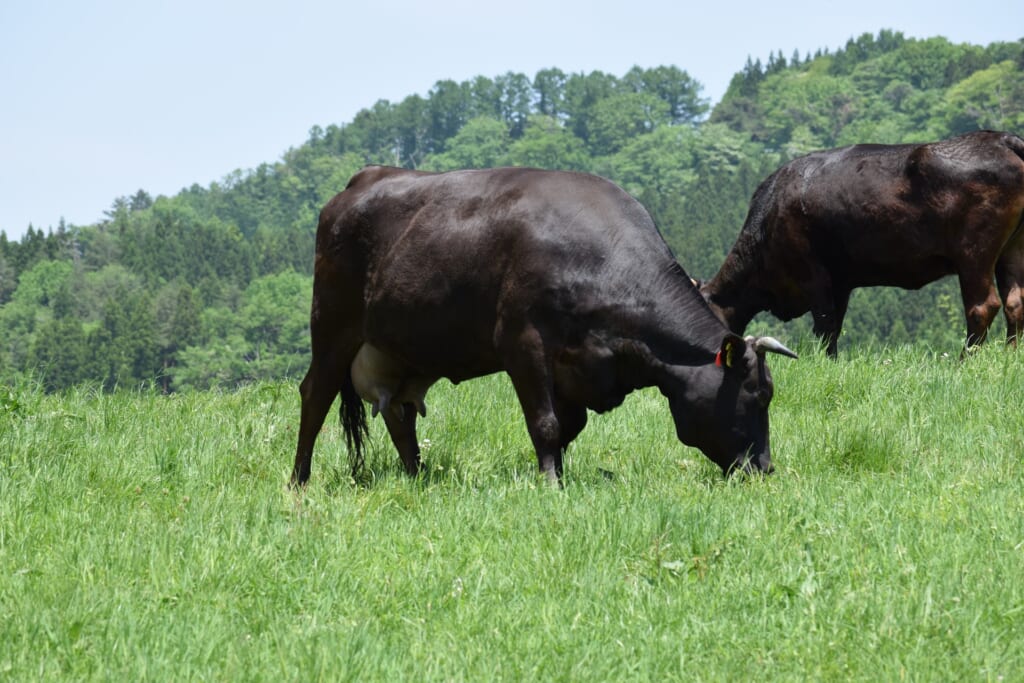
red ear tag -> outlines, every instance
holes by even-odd
[[[718,367],[722,367],[722,354],[721,350],[719,350],[715,358],[715,365]]]

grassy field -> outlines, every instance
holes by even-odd
[[[263,384],[235,392],[164,396],[150,392],[43,394],[28,386],[0,390],[0,680],[447,680],[665,681],[670,680],[1021,680],[1024,670],[1024,354],[992,345],[965,362],[917,349],[847,352],[835,363],[805,349],[800,361],[772,358],[777,390],[771,413],[775,476],[724,480],[714,465],[675,440],[666,402],[656,391],[639,392],[610,414],[595,416],[566,457],[567,486],[562,492],[543,485],[511,388],[502,376],[433,389],[422,425],[426,472],[416,481],[405,477],[377,419],[365,482],[351,483],[340,428],[332,417],[320,438],[309,489],[299,496],[287,490],[299,410],[295,383]]]

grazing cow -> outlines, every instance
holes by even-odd
[[[1021,228],[1024,211],[1024,140],[1008,133],[978,131],[935,143],[899,145],[859,145],[812,153],[787,163],[767,178],[756,190],[740,236],[717,274],[701,288],[712,308],[733,332],[742,333],[753,316],[765,309],[784,321],[812,311],[814,332],[824,341],[829,355],[834,356],[850,294],[853,288],[882,285],[916,289],[949,274],[958,275],[967,325],[967,347],[983,342],[1002,300],[1010,342],[1024,329],[1024,238]]]
[[[726,472],[736,469],[771,471],[767,409],[774,390],[764,353],[794,354],[772,338],[743,338],[727,331],[675,260],[646,211],[636,200],[607,180],[590,175],[519,168],[430,173],[372,166],[361,171],[322,210],[317,234],[311,322],[312,363],[301,385],[301,418],[292,484],[308,481],[314,443],[330,405],[340,392],[342,422],[355,467],[360,463],[367,418],[360,396],[381,414],[406,471],[415,475],[421,462],[414,424],[426,411],[424,398],[429,386],[443,376],[454,383],[503,370],[511,377],[542,472],[560,482],[563,451],[585,426],[588,408],[600,412],[616,408],[633,389],[656,385],[668,399],[679,439],[700,449]]]

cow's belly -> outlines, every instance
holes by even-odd
[[[904,252],[903,258],[863,264],[849,280],[854,287],[878,286],[893,286],[905,289],[919,289],[926,285],[954,272],[952,264],[945,258],[938,256],[926,258],[916,258]]]
[[[376,347],[396,358],[418,375],[437,378],[446,377],[454,383],[500,371],[504,368],[493,342],[494,322],[474,312],[472,307],[442,307],[431,306],[391,307],[379,305],[368,309],[366,318],[365,339]]]

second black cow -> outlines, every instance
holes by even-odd
[[[1024,329],[1024,237],[1021,227],[1024,216],[1024,140],[1009,133],[980,131],[929,144],[888,145],[859,145],[818,152],[795,159],[774,172],[755,191],[743,229],[718,273],[701,288],[712,307],[733,331],[741,334],[755,314],[767,310],[784,321],[812,312],[814,329],[834,357],[852,289],[880,285],[916,289],[951,273],[958,276],[967,326],[967,347],[983,342],[1002,300],[1010,342]]]

